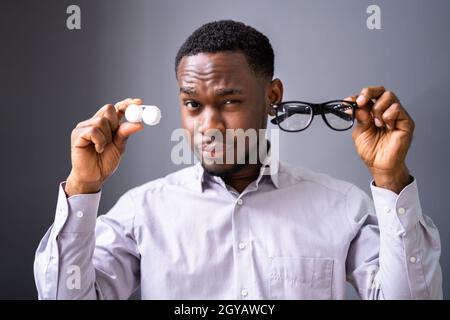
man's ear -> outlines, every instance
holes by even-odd
[[[271,104],[270,105],[268,108],[267,112],[269,116],[276,116],[276,112],[275,105]]]
[[[281,102],[282,102],[283,92],[283,85],[280,79],[276,78],[276,79],[272,80],[270,84],[268,86],[268,92],[267,96],[269,101],[268,100],[267,107],[267,113],[271,116],[275,116],[276,114],[275,106]]]

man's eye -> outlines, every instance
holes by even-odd
[[[223,104],[228,105],[236,105],[242,102],[239,100],[227,100],[223,102],[225,103]]]
[[[188,108],[191,109],[195,109],[199,107],[200,106],[199,103],[198,103],[194,101],[187,101],[183,104]]]

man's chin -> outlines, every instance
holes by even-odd
[[[210,163],[202,162],[202,166],[207,173],[211,175],[216,176],[223,178],[227,177],[228,176],[241,170],[245,165],[246,164],[219,164],[215,163],[211,164]]]

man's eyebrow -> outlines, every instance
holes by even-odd
[[[224,96],[236,94],[243,94],[243,90],[240,88],[221,88],[216,90],[215,91],[215,95],[220,96]],[[182,93],[190,95],[196,95],[196,91],[194,87],[180,87],[180,93]]]
[[[216,95],[219,96],[224,96],[236,94],[242,94],[243,92],[243,90],[239,88],[223,88],[221,89],[217,89],[215,92]]]
[[[180,87],[180,93],[182,93],[190,95],[196,95],[196,92],[194,87]]]

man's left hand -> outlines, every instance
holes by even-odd
[[[412,140],[415,125],[413,120],[405,110],[396,96],[392,91],[388,91],[383,87],[368,87],[361,90],[360,95],[347,98],[352,101],[356,101],[357,107],[355,116],[357,121],[354,129],[352,135],[357,152],[364,162],[373,176],[376,186],[389,189],[398,194],[410,181],[410,176],[409,171],[405,163],[405,159]]]

